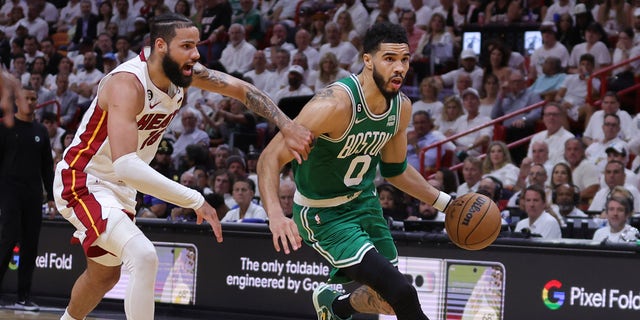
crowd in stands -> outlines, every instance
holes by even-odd
[[[401,24],[407,31],[412,56],[404,90],[414,103],[407,153],[409,164],[425,171],[435,187],[458,196],[471,192],[483,192],[500,204],[505,220],[520,230],[553,238],[559,237],[569,218],[597,214],[593,221],[605,229],[596,233],[599,240],[628,238],[634,229],[626,222],[633,212],[640,211],[639,171],[640,167],[640,116],[636,115],[635,100],[615,93],[634,84],[640,63],[630,63],[613,70],[603,82],[591,75],[600,69],[640,55],[640,3],[617,0],[476,0],[303,0],[299,1],[253,0],[96,0],[44,1],[6,0],[0,8],[0,62],[25,85],[35,88],[41,105],[36,118],[48,127],[55,158],[59,159],[73,135],[80,118],[95,96],[99,80],[118,65],[134,57],[149,43],[148,20],[169,10],[190,17],[202,33],[199,48],[202,64],[251,82],[294,116],[305,100],[334,81],[360,71],[364,64],[360,53],[364,32],[374,23],[384,21]],[[255,166],[261,150],[275,133],[275,127],[249,111],[241,102],[191,88],[181,110],[164,136],[152,166],[170,178],[202,192],[224,221],[263,221],[268,218],[260,205]],[[524,49],[497,37],[483,40],[480,53],[462,45],[463,30],[468,27],[488,26],[507,29],[514,24],[541,32],[541,45]],[[392,219],[442,220],[444,214],[399,192],[380,177],[378,194],[385,214]],[[138,216],[182,220],[195,219],[192,211],[140,194]],[[546,105],[501,122],[504,133],[499,138],[493,125],[443,144],[440,153],[431,148],[421,159],[422,148],[543,100]],[[290,170],[282,172],[281,202],[289,212],[295,190]],[[511,149],[507,144],[532,135],[531,141]],[[461,171],[450,171],[447,166],[460,163]],[[604,85],[611,91],[603,96],[597,96]]]

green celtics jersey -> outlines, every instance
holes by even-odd
[[[353,195],[357,196],[361,191],[374,189],[373,181],[376,175],[376,168],[381,159],[380,151],[398,130],[400,120],[401,100],[400,94],[393,98],[387,111],[377,116],[371,112],[364,99],[364,94],[356,75],[351,75],[332,84],[332,86],[340,86],[350,95],[352,110],[351,121],[345,133],[335,140],[325,135],[319,136],[307,160],[300,165],[296,161],[292,162],[295,179],[299,194],[306,199],[314,199],[318,200],[345,197],[350,200]]]

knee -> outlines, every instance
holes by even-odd
[[[157,270],[159,262],[154,246],[151,243],[150,246],[145,247],[144,250],[140,250],[136,256],[136,261],[138,262],[135,267],[146,271],[151,270]]]

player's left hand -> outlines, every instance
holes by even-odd
[[[280,243],[286,255],[290,253],[289,243],[294,251],[300,249],[302,240],[300,236],[296,225],[293,220],[282,215],[283,216],[275,218],[270,216],[269,227],[273,236],[273,241],[274,247],[277,252],[281,251]]]
[[[314,139],[313,135],[307,128],[292,121],[288,125],[284,126],[281,130],[283,134],[285,143],[290,151],[294,156],[298,163],[301,164],[303,160],[306,160],[311,149],[313,147]]]
[[[210,205],[206,202],[199,208],[194,210],[197,216],[197,220],[196,222],[199,226],[205,219],[211,226],[217,241],[219,243],[223,241],[221,224],[218,218],[216,210]]]

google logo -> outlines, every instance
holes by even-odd
[[[562,283],[557,280],[551,280],[544,285],[542,292],[542,298],[545,306],[552,310],[557,310],[563,305],[565,297],[565,292],[557,291],[562,287]]]

